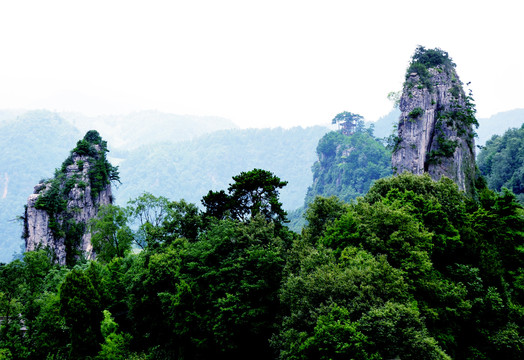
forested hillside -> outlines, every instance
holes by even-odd
[[[259,129],[211,131],[234,126],[231,122],[220,118],[216,124],[211,117],[189,117],[153,112],[143,112],[119,116],[92,118],[74,114],[60,114],[44,111],[19,111],[0,111],[0,143],[4,153],[0,160],[0,261],[9,261],[22,244],[20,237],[22,230],[21,223],[13,220],[22,214],[26,199],[40,179],[51,176],[81,133],[72,123],[83,129],[88,129],[90,122],[102,126],[106,131],[100,131],[101,135],[127,146],[117,147],[109,140],[109,153],[112,163],[119,164],[123,180],[120,188],[115,191],[117,204],[125,204],[128,199],[135,197],[146,189],[155,194],[197,203],[208,190],[227,186],[232,176],[247,169],[258,167],[271,170],[290,183],[282,192],[281,198],[285,208],[290,211],[303,206],[307,188],[312,185],[312,164],[319,158],[314,154],[319,140],[329,129],[322,127],[283,129]],[[515,110],[499,114],[489,119],[480,119],[479,136],[484,136],[484,127],[500,134],[505,126],[520,126],[523,121],[521,112]],[[373,124],[375,136],[382,139],[392,134],[394,123],[398,121],[398,109]],[[150,134],[157,127],[166,130]],[[294,219],[301,217],[302,211],[295,214]],[[132,124],[139,127],[132,131]]]
[[[145,146],[133,151],[120,151],[121,180],[130,184],[119,189],[119,206],[104,206],[89,226],[97,261],[76,257],[69,265],[59,266],[47,248],[26,253],[19,259],[0,266],[0,358],[13,359],[279,359],[518,359],[524,348],[524,210],[510,191],[494,192],[478,181],[475,198],[463,194],[449,178],[435,182],[427,176],[402,175],[377,179],[388,173],[388,150],[360,123],[348,137],[337,131],[324,135],[325,128],[222,131],[182,143]],[[307,145],[297,146],[306,137],[318,145],[318,163],[314,167],[316,195],[339,195],[348,200],[363,196],[350,203],[335,197],[310,197],[305,214],[306,225],[298,234],[287,229],[284,194],[291,184],[284,174],[262,169],[288,165],[281,173],[306,171],[292,166],[307,161]],[[493,164],[520,158],[521,129],[493,138],[481,155]],[[40,113],[41,124],[28,118],[16,129],[30,134],[41,126],[59,124],[63,133],[43,128],[57,140],[67,136],[73,141],[80,136],[56,114]],[[1,140],[17,147],[15,132]],[[17,153],[21,165],[37,152],[26,151],[26,158]],[[229,159],[236,174],[225,168],[223,159]],[[38,144],[43,148],[55,142],[50,138]],[[195,185],[188,190],[179,184],[186,182]],[[46,169],[42,178],[53,172]]]
[[[345,202],[349,202],[359,196],[366,194],[373,181],[391,174],[391,154],[380,140],[374,137],[372,129],[365,129],[362,121],[355,133],[347,136],[338,131],[333,131],[325,135],[320,140],[317,147],[318,160],[313,164],[313,184],[308,190],[305,201],[307,205],[318,195],[327,197],[335,195]]]
[[[289,186],[283,190],[282,199],[285,208],[290,210],[302,205],[306,189],[311,183],[311,165],[315,159],[315,148],[318,141],[328,129],[324,127],[281,129],[257,129],[212,131],[232,126],[231,122],[211,117],[191,117],[151,112],[142,112],[125,116],[109,118],[100,133],[103,137],[124,141],[125,146],[118,148],[108,141],[108,156],[113,164],[120,165],[122,184],[115,192],[117,204],[123,204],[147,190],[156,195],[198,203],[201,197],[211,189],[217,189],[228,185],[232,176],[244,170],[257,167],[271,170],[289,182]],[[14,252],[19,252],[22,246],[22,222],[14,220],[22,215],[27,199],[42,178],[49,178],[62,163],[81,133],[70,121],[85,129],[92,118],[76,119],[70,114],[61,115],[46,111],[2,111],[0,115],[0,146],[3,150],[0,164],[0,262],[11,261]],[[105,118],[97,118],[94,122],[101,125]],[[187,124],[187,130],[181,130]]]
[[[98,229],[96,262],[81,261],[72,267],[58,266],[45,250],[25,253],[22,259],[0,266],[0,356],[7,359],[289,359],[519,359],[523,349],[524,306],[523,210],[510,192],[497,193],[479,187],[477,199],[466,197],[449,178],[436,182],[426,176],[404,175],[377,180],[365,197],[350,205],[334,198],[317,198],[307,212],[308,225],[300,235],[291,233],[282,226],[282,208],[277,196],[285,183],[271,173],[260,169],[236,175],[228,189],[208,194],[205,212],[190,203],[144,194],[130,202],[128,208],[107,207],[92,224]],[[144,248],[140,253],[130,252],[130,239]],[[130,231],[128,224],[133,220],[141,225],[136,231]]]
[[[480,172],[485,178],[489,187],[497,191],[507,188],[516,194],[521,203],[524,203],[524,124],[519,128],[514,128],[507,131],[501,136],[495,135],[487,142],[478,155],[478,165]]]
[[[319,127],[283,129],[282,128],[268,129],[225,130],[202,136],[192,141],[177,143],[166,143],[143,147],[129,153],[125,160],[120,163],[122,185],[115,191],[118,204],[123,204],[146,189],[153,194],[197,203],[210,189],[226,188],[233,176],[247,169],[260,168],[270,170],[290,184],[282,191],[281,199],[286,209],[291,210],[303,205],[304,195],[312,180],[311,167],[315,160],[315,148],[319,139],[328,131],[326,127]]]
[[[365,123],[358,114],[344,112],[336,116],[349,114],[357,119],[351,134],[345,135],[341,130],[328,132],[319,141],[316,149],[317,155],[317,161],[312,165],[313,180],[307,191],[304,202],[301,207],[289,213],[289,227],[296,232],[300,232],[305,223],[304,215],[307,208],[317,196],[329,197],[334,196],[345,202],[350,202],[360,196],[365,195],[374,181],[391,174],[391,152],[385,145],[386,139],[373,137],[374,127],[371,123],[367,129]]]
[[[494,135],[498,135],[502,136],[504,132],[512,128],[519,128],[524,122],[524,109],[515,109],[508,111],[498,113],[488,118],[483,118],[479,119],[479,127],[477,130],[478,138],[476,142],[479,145],[483,146]]]

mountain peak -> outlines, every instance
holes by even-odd
[[[91,243],[91,233],[87,231],[89,221],[97,215],[100,206],[112,203],[111,181],[119,179],[117,168],[112,166],[106,159],[107,145],[96,130],[90,130],[71,152],[70,156],[64,161],[61,168],[56,170],[54,178],[46,180],[36,185],[33,194],[29,196],[24,218],[24,235],[27,252],[41,248],[48,248],[53,251],[58,263],[72,265],[79,256],[84,256],[89,259],[95,258]]]
[[[478,125],[475,115],[475,109],[470,95],[466,95],[455,69],[455,65],[447,53],[440,49],[426,49],[420,46],[416,51],[408,68],[399,107],[401,111],[398,127],[398,133],[392,158],[392,167],[397,174],[406,171],[416,174],[428,173],[435,181],[445,176],[455,181],[460,189],[469,193],[473,191],[475,175],[474,131],[472,125]]]

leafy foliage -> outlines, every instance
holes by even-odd
[[[424,110],[422,108],[418,107],[416,108],[414,108],[408,115],[409,118],[413,120],[415,120],[421,116],[424,112]]]
[[[60,314],[64,317],[65,323],[68,327],[70,331],[70,340],[71,346],[70,353],[70,357],[80,359],[97,354],[101,337],[100,328],[101,315],[100,302],[100,296],[92,284],[91,280],[85,272],[79,269],[73,269],[66,277],[60,288]]]
[[[481,174],[485,177],[489,187],[497,191],[501,191],[503,187],[507,188],[517,195],[520,201],[524,202],[524,126],[508,130],[503,136],[494,136],[487,142],[485,147],[481,150],[478,156],[478,166]]]
[[[418,63],[423,65],[427,68],[436,67],[442,65],[448,67],[454,67],[456,66],[451,59],[446,51],[444,51],[438,48],[432,49],[427,49],[423,46],[419,45],[415,51],[412,57],[412,63]]]
[[[346,136],[338,132],[331,132],[327,134],[319,141],[317,149],[318,160],[313,166],[313,185],[308,190],[306,197],[306,204],[310,203],[316,195],[327,196],[335,195],[346,202],[366,193],[374,180],[391,174],[390,153],[379,140],[373,138],[369,129],[363,128],[352,135]]]
[[[366,195],[349,204],[335,197],[316,197],[307,211],[308,224],[300,235],[291,233],[259,211],[245,218],[215,218],[206,216],[193,205],[182,201],[175,202],[146,193],[129,203],[129,209],[107,207],[100,215],[101,229],[113,235],[134,219],[135,231],[129,235],[148,238],[143,250],[137,253],[112,254],[106,258],[69,268],[56,265],[51,254],[41,250],[25,254],[22,259],[0,266],[0,313],[5,319],[0,326],[0,349],[8,356],[23,359],[61,358],[168,359],[216,358],[221,359],[389,359],[399,357],[406,359],[481,359],[519,358],[523,348],[524,261],[522,255],[524,244],[524,211],[509,191],[499,194],[479,186],[476,198],[466,197],[451,180],[443,178],[436,183],[428,176],[403,175],[376,180]]]
[[[496,352],[489,337],[512,322],[512,316],[505,309],[510,304],[503,305],[502,293],[507,294],[507,286],[514,287],[516,297],[508,301],[514,304],[520,291],[514,276],[523,263],[518,254],[524,240],[521,230],[523,225],[522,211],[509,193],[498,196],[483,188],[478,204],[463,196],[448,178],[435,183],[428,176],[420,177],[408,174],[377,181],[365,198],[355,204],[330,227],[319,241],[339,253],[347,246],[357,246],[376,255],[387,254],[388,262],[403,272],[408,286],[409,294],[417,300],[419,310],[424,318],[429,332],[448,354],[455,358],[465,358],[473,356],[473,349],[491,358]],[[484,332],[472,331],[479,322],[485,324]],[[506,225],[496,222],[489,227],[486,222],[490,218],[497,218]],[[490,305],[489,301],[496,301],[499,305]],[[508,241],[501,241],[498,234]],[[475,337],[484,339],[478,343]],[[494,298],[485,303],[486,298]],[[450,327],[451,322],[456,328]]]
[[[434,90],[430,79],[431,75],[428,69],[432,68],[436,68],[442,71],[450,72],[456,65],[449,56],[448,53],[438,48],[432,49],[427,49],[424,47],[419,45],[412,56],[411,62],[406,72],[406,80],[408,80],[412,73],[418,75],[421,86],[425,87],[430,91]]]
[[[133,240],[133,236],[131,230],[127,225],[128,218],[125,209],[112,205],[106,205],[100,207],[96,218],[92,219],[90,225],[90,230],[92,234],[91,241],[94,250],[98,258],[102,261],[108,262],[115,257],[123,257],[130,251]]]
[[[206,209],[206,214],[220,219],[228,217],[238,220],[246,220],[251,219],[260,214],[268,221],[271,221],[278,225],[282,225],[286,220],[286,212],[282,209],[282,205],[278,199],[280,189],[284,187],[287,183],[268,171],[259,169],[254,169],[248,172],[245,172],[233,177],[234,183],[230,184],[227,195],[224,191],[216,192],[211,191],[203,198],[202,202]]]

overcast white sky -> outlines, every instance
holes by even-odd
[[[416,46],[439,47],[448,52],[457,65],[458,74],[464,83],[470,82],[480,118],[502,111],[524,107],[524,1],[442,0],[436,1],[328,1],[248,1],[215,0],[211,1],[72,1],[1,1],[0,3],[0,109],[35,108],[96,114],[119,113],[150,109],[179,114],[214,115],[229,118],[243,127],[264,127],[327,124],[338,113],[345,110],[360,114],[371,121],[389,112],[391,104],[386,97],[389,91],[400,90],[407,65]]]

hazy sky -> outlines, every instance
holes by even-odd
[[[338,113],[345,110],[360,114],[370,121],[388,113],[392,106],[386,97],[389,91],[400,90],[407,65],[417,45],[439,47],[448,52],[457,65],[458,74],[464,83],[470,82],[479,117],[487,117],[497,112],[524,107],[524,4],[523,0],[507,1],[446,1],[349,1],[284,1],[230,1],[224,0],[202,1],[72,1],[1,1],[0,10],[0,109],[43,108],[59,111],[74,111],[90,114],[118,113],[150,109],[179,114],[212,115],[227,117],[243,127],[263,127],[326,124]]]

